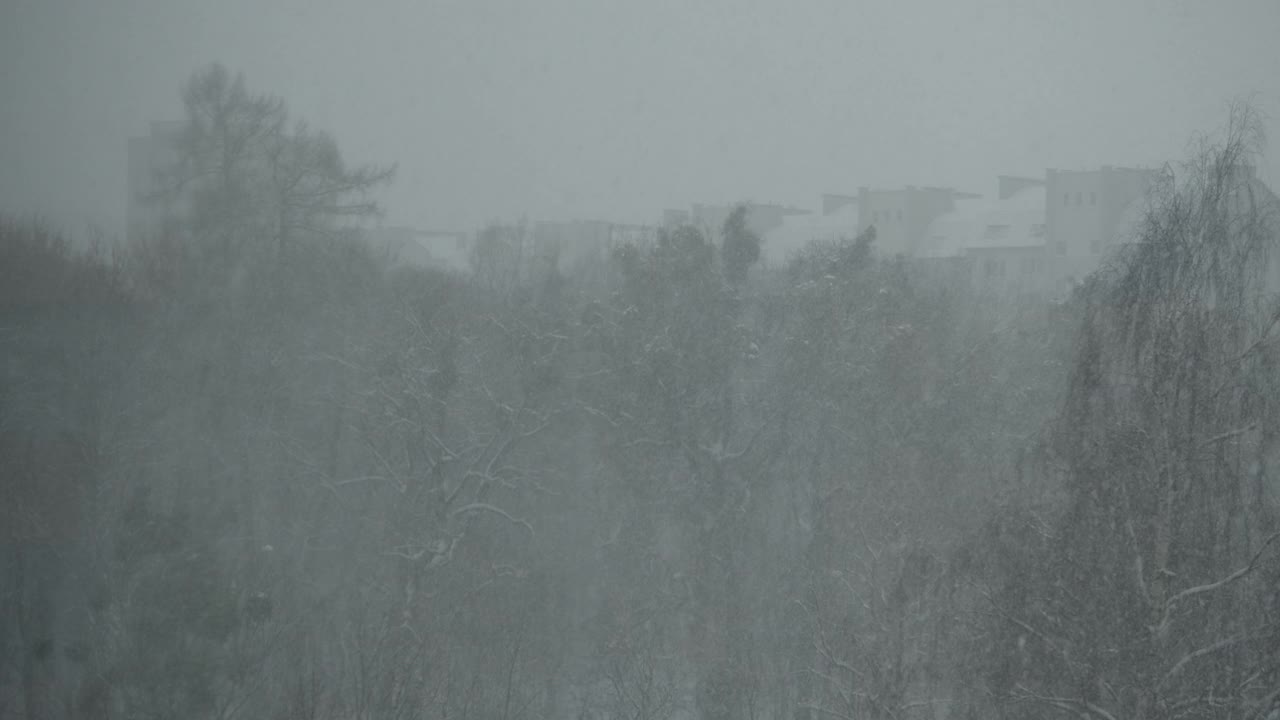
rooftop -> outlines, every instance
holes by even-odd
[[[937,218],[928,227],[919,254],[923,257],[948,257],[960,255],[971,249],[1034,247],[1044,244],[1046,193],[1042,186],[1023,188],[1004,199],[971,198],[957,200],[956,209]]]

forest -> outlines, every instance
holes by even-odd
[[[183,209],[165,228],[129,245],[83,247],[40,219],[5,217],[0,233],[0,717],[522,720],[864,720],[1031,718],[1275,720],[1280,714],[1280,307],[1277,207],[1238,172],[1263,149],[1249,107],[1231,107],[1227,124],[1161,173],[1136,237],[1062,302],[1008,302],[936,280],[912,259],[878,254],[875,233],[811,245],[778,268],[759,263],[761,241],[737,211],[718,229],[674,228],[571,271],[523,264],[519,233],[481,232],[468,274],[390,264],[359,238],[394,168],[347,164],[332,137],[292,118],[284,101],[213,65],[187,83],[179,158],[160,178]]]

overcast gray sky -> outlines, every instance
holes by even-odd
[[[74,233],[91,221],[115,230],[124,222],[126,138],[144,133],[150,120],[180,117],[179,88],[192,71],[214,60],[243,73],[252,88],[281,94],[294,114],[334,133],[349,160],[400,164],[398,180],[384,195],[389,221],[438,228],[470,228],[492,218],[590,217],[654,222],[663,207],[746,199],[815,206],[820,192],[853,192],[861,185],[938,184],[991,193],[996,173],[1042,174],[1044,169],[1153,164],[1183,157],[1191,134],[1222,125],[1230,99],[1251,92],[1270,117],[1270,136],[1280,143],[1280,0],[932,1],[731,0],[387,0],[376,2],[298,0],[1,0],[0,5],[0,212],[42,213]],[[1280,178],[1279,152],[1270,151],[1261,173],[1274,187]]]

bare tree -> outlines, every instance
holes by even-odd
[[[1248,107],[1234,108],[1224,137],[1204,147],[1179,175],[1167,170],[1137,235],[1115,267],[1095,279],[1081,298],[1085,311],[1069,390],[1053,431],[1047,469],[1063,480],[1068,501],[1040,546],[1039,567],[1030,577],[1009,577],[991,605],[1013,646],[992,650],[1009,658],[998,667],[996,687],[1004,698],[1098,718],[1258,718],[1275,708],[1280,678],[1276,652],[1280,617],[1268,590],[1280,576],[1280,524],[1266,485],[1277,438],[1275,331],[1280,312],[1273,272],[1280,202],[1253,178],[1251,164],[1258,149],[1257,118]]]

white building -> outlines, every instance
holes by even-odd
[[[955,201],[955,208],[932,219],[914,256],[932,260],[962,260],[952,264],[966,274],[973,289],[999,295],[1061,297],[1105,261],[1108,253],[1132,231],[1135,221],[1142,216],[1154,173],[1145,169],[1105,167],[1095,171],[1047,171],[1045,179],[1001,176],[994,200],[971,196]]]
[[[964,261],[959,267],[972,287],[998,294],[1044,294],[1052,287],[1051,273],[1046,260],[1045,187],[1030,184],[995,199],[971,198],[958,201],[955,209],[934,219],[928,226],[917,256],[928,260],[959,258]]]
[[[366,229],[361,233],[380,258],[391,264],[437,269],[455,272],[468,272],[470,268],[470,254],[473,242],[471,233],[423,230],[405,226],[390,226]]]
[[[762,238],[761,259],[763,264],[776,267],[784,264],[808,245],[815,242],[830,243],[851,240],[856,237],[860,223],[859,208],[855,200],[843,203],[825,203],[823,214],[812,213],[800,215],[787,215],[780,224],[764,233]]]

